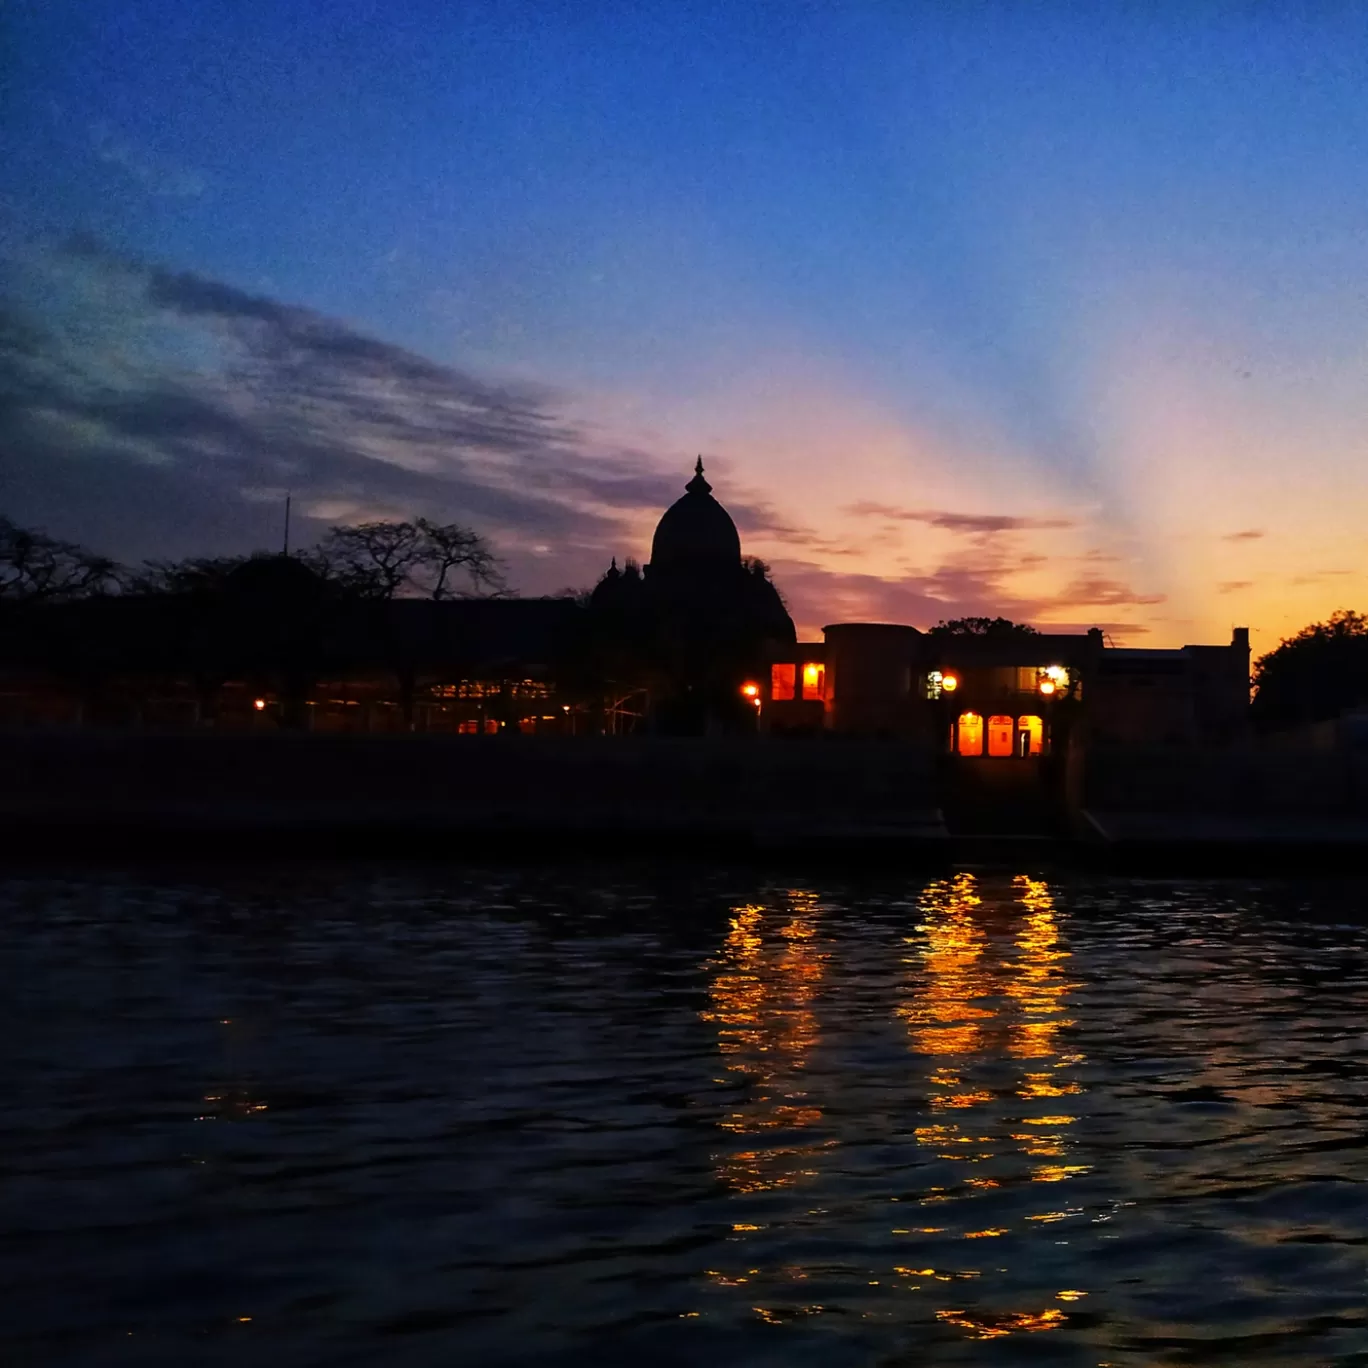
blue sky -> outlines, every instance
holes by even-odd
[[[9,301],[62,357],[15,368],[6,447],[17,466],[6,509],[127,556],[260,544],[287,483],[320,528],[328,519],[425,511],[475,523],[503,548],[528,592],[590,581],[610,554],[644,553],[652,520],[702,450],[714,485],[809,627],[857,615],[916,621],[997,607],[1043,623],[1093,624],[1154,644],[1215,637],[1246,621],[1264,643],[1363,594],[1368,242],[1368,12],[1362,6],[912,5],[161,3],[46,0],[10,10],[2,145],[12,187],[2,221]],[[430,376],[410,395],[402,375],[340,371],[289,394],[267,365],[284,313],[242,307],[242,298],[316,315],[334,361],[357,336],[452,371],[457,402]],[[287,454],[318,406],[350,385],[404,412],[352,439],[337,415],[311,434],[304,465]],[[446,420],[475,385],[485,406],[511,386],[541,425],[495,443]],[[190,396],[219,415],[192,433],[183,413]],[[161,288],[159,272],[194,278],[199,292]],[[79,370],[81,405],[52,397]],[[143,491],[117,518],[111,489]]]

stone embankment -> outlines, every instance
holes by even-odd
[[[911,866],[977,860],[1021,864],[1075,862],[1139,868],[1208,867],[1239,872],[1267,867],[1368,869],[1368,752],[1124,751],[1096,752],[1077,763],[959,762],[891,741],[476,737],[62,730],[0,732],[0,851],[7,856],[153,855],[402,854],[426,858],[532,859],[569,854],[723,856],[779,853]]]

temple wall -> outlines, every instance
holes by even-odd
[[[325,823],[356,827],[370,821],[446,828],[630,830],[706,827],[746,830],[778,824],[898,823],[935,809],[934,757],[916,747],[883,742],[809,743],[745,739],[598,738],[190,733],[85,730],[0,731],[0,819],[127,823],[179,828]]]
[[[1093,750],[1085,756],[1080,804],[1090,810],[1172,813],[1287,815],[1297,817],[1368,812],[1368,752],[1299,750],[1114,748]]]

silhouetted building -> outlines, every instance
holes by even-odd
[[[590,597],[591,631],[604,659],[622,680],[635,679],[645,696],[644,721],[651,729],[687,733],[715,730],[755,730],[755,702],[742,692],[745,682],[762,670],[775,649],[797,641],[793,622],[760,561],[743,562],[739,534],[729,514],[714,497],[700,458],[683,496],[667,509],[654,531],[650,561],[640,572],[630,560],[621,572],[614,561]]]
[[[0,722],[503,733],[760,732],[777,735],[894,736],[969,760],[1043,757],[1066,744],[1163,746],[1228,745],[1246,738],[1249,713],[1249,632],[1238,628],[1230,645],[1159,650],[1110,648],[1101,633],[949,635],[896,624],[844,623],[827,626],[821,643],[798,643],[792,619],[761,561],[744,559],[738,529],[705,480],[701,458],[682,495],[658,520],[647,565],[614,561],[587,599],[368,600],[345,592],[287,555],[254,557],[215,585],[180,593],[114,596],[58,605],[5,605],[0,621]]]

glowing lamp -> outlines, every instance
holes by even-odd
[[[1039,692],[1044,696],[1050,696],[1056,691],[1056,685],[1053,680],[1046,678],[1039,683]]]
[[[261,698],[254,699],[254,708],[258,711],[264,710],[266,706],[266,700]]]
[[[945,674],[940,682],[941,688],[947,692],[953,692],[957,689],[959,682],[958,678],[953,674]]]
[[[742,686],[741,691],[744,696],[751,699],[758,699],[759,692],[759,686],[751,681]]]

